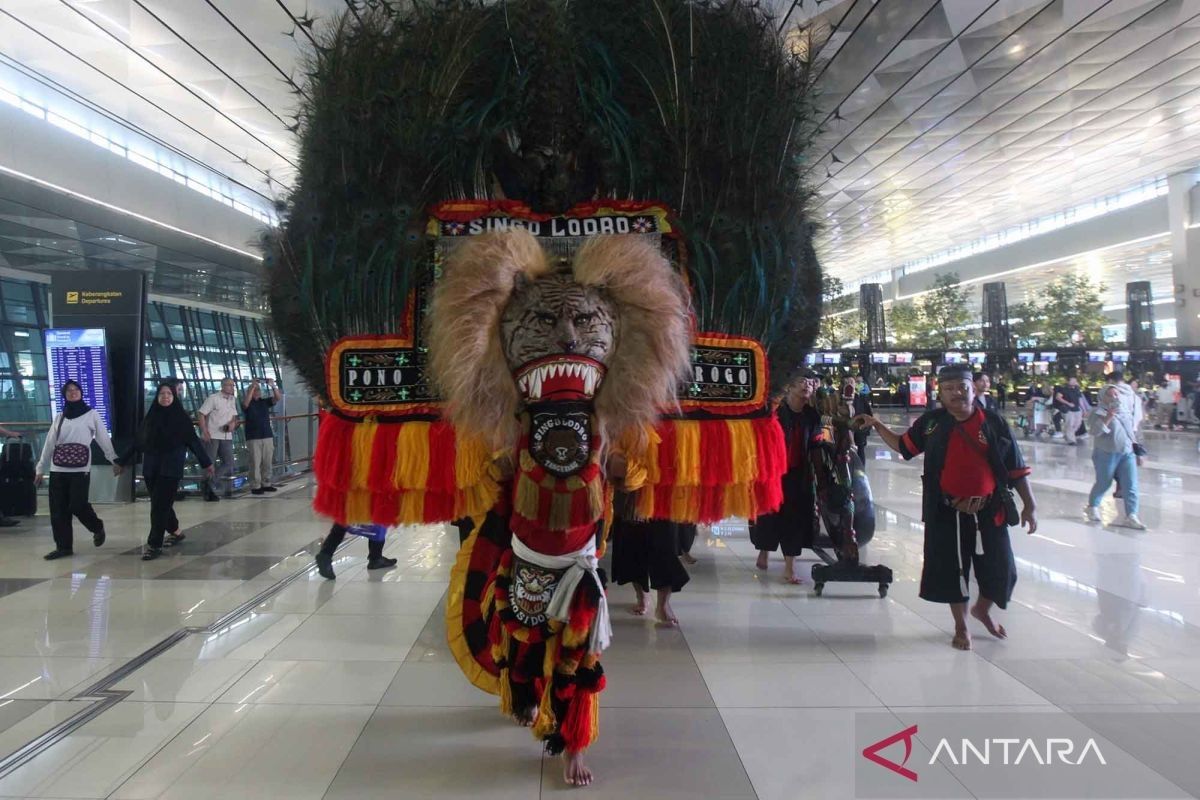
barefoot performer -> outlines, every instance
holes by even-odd
[[[777,410],[777,416],[784,433],[787,450],[787,471],[783,478],[783,503],[778,512],[764,515],[750,526],[750,539],[759,552],[755,566],[760,570],[767,570],[769,553],[782,549],[784,564],[783,579],[785,583],[799,585],[804,581],[795,572],[795,559],[805,547],[812,548],[820,526],[815,491],[814,460],[810,458],[810,448],[822,430],[822,418],[815,406],[815,395],[820,382],[819,376],[809,370],[794,376],[787,386],[784,397]]]
[[[945,366],[938,373],[938,390],[942,408],[925,413],[901,436],[873,417],[865,415],[855,418],[856,427],[873,427],[888,446],[909,460],[925,452],[923,515],[925,526],[924,560],[919,596],[932,602],[949,603],[955,624],[954,648],[970,650],[971,641],[966,622],[970,572],[973,566],[980,595],[969,611],[992,635],[1003,640],[1007,634],[1003,626],[992,621],[991,607],[1006,608],[1016,581],[1016,569],[1007,527],[1025,525],[1031,535],[1037,528],[1035,500],[1027,477],[1030,473],[1008,424],[1003,418],[976,405],[971,372],[965,367]],[[1018,517],[1011,490],[1020,495],[1024,507]]]
[[[803,166],[817,129],[813,62],[796,54],[765,5],[754,0],[645,2],[540,0],[514,5],[457,0],[443,3],[373,3],[333,20],[309,56],[296,104],[297,174],[280,208],[281,226],[263,234],[272,319],[282,350],[324,406],[314,461],[314,510],[337,526],[460,522],[463,539],[447,599],[447,635],[457,662],[473,685],[499,695],[501,708],[527,724],[552,753],[563,753],[568,784],[590,783],[582,752],[598,737],[599,658],[609,634],[603,576],[595,565],[605,546],[613,490],[635,491],[638,520],[709,523],[731,516],[752,519],[778,508],[785,455],[781,430],[766,406],[772,361],[782,375],[800,360],[819,328],[821,280]],[[653,98],[674,97],[667,118]]]
[[[678,593],[691,580],[682,558],[682,541],[687,532],[694,532],[695,526],[663,520],[644,521],[636,519],[631,495],[619,492],[614,504],[614,522],[611,536],[612,560],[612,581],[618,585],[633,584],[637,601],[629,610],[634,616],[645,616],[647,612],[647,594],[652,590],[656,593],[655,619],[658,624],[675,627],[680,623],[670,604],[671,594]]]

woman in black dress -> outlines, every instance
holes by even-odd
[[[174,500],[184,473],[187,451],[191,450],[210,478],[213,473],[212,461],[206,453],[196,433],[192,419],[182,407],[171,381],[159,385],[157,394],[146,415],[137,442],[116,460],[118,464],[125,465],[133,461],[139,450],[143,455],[143,477],[151,499],[151,529],[141,558],[146,561],[158,558],[161,554],[165,535],[167,544],[175,544],[184,538],[174,511]]]

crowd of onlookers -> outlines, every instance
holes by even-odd
[[[31,470],[30,480],[35,487],[49,477],[47,502],[55,546],[44,558],[53,560],[74,555],[73,520],[78,520],[91,534],[96,548],[107,540],[104,524],[89,501],[93,442],[99,448],[117,476],[140,460],[143,479],[151,501],[150,530],[142,558],[147,561],[161,556],[162,548],[184,540],[174,508],[189,451],[206,473],[202,494],[209,502],[232,496],[234,464],[233,435],[242,427],[249,461],[250,494],[261,495],[278,491],[272,484],[274,445],[271,414],[283,397],[274,379],[252,379],[239,397],[233,378],[223,378],[218,391],[205,398],[194,418],[183,408],[181,380],[169,379],[160,383],[135,436],[118,454],[100,415],[84,401],[81,384],[71,379],[62,385],[63,410],[52,418],[40,456]],[[19,439],[19,434],[0,427],[0,434]],[[13,444],[15,452],[28,452],[28,445]],[[0,524],[16,524],[11,519]]]

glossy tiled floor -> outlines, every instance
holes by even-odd
[[[1082,729],[1112,741],[1146,785],[1183,796],[1200,794],[1194,746],[1200,732],[1200,467],[1195,435],[1150,435],[1151,461],[1142,475],[1144,533],[1083,522],[1080,512],[1091,477],[1089,450],[1053,442],[1028,444],[1043,526],[1038,535],[1013,534],[1021,574],[1014,604],[1002,618],[1012,637],[998,643],[979,630],[969,654],[949,648],[949,612],[915,597],[922,541],[917,515],[920,463],[905,464],[872,447],[870,467],[881,527],[866,557],[892,566],[897,580],[886,600],[870,585],[830,585],[823,596],[779,582],[779,564],[760,574],[743,527],[729,525],[696,546],[692,581],[674,603],[682,628],[669,630],[626,614],[630,590],[613,588],[615,642],[609,653],[601,739],[591,756],[600,780],[586,791],[590,797],[853,798],[855,713],[873,708],[901,722],[928,709],[997,710],[1069,714]],[[223,616],[304,567],[325,527],[309,511],[306,485],[270,497],[179,505],[189,539],[164,559],[144,565],[135,554],[147,520],[147,505],[103,507],[110,542],[98,551],[82,540],[73,560],[43,562],[50,541],[45,516],[0,533],[0,760],[96,701],[72,698],[153,644],[185,627],[193,632],[112,687],[127,696],[0,780],[0,797],[105,798],[303,798],[536,797],[562,792],[559,767],[460,676],[444,644],[441,614],[457,535],[435,527],[394,531],[387,548],[400,565],[387,573],[365,571],[363,544],[354,540],[339,554],[336,583],[306,573],[236,620]],[[965,774],[940,776],[962,797],[997,796]],[[1103,710],[1148,711],[1106,726]]]

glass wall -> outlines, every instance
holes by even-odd
[[[193,415],[208,395],[219,390],[222,377],[234,378],[241,396],[252,377],[275,379],[285,393],[276,345],[263,319],[161,302],[147,303],[144,337],[143,412],[149,405],[160,380],[170,377],[184,380],[184,407]],[[0,277],[0,426],[20,422],[27,438],[39,449],[50,421],[48,375],[44,346],[44,330],[49,327],[48,284]],[[311,421],[300,417],[290,423],[278,422],[273,426],[276,436],[276,471],[304,468],[311,436]],[[235,486],[244,482],[247,462],[241,431],[235,437]],[[305,391],[295,394],[296,408],[287,408],[288,398],[274,409],[274,416],[311,412]],[[198,467],[191,463],[192,479],[199,475]],[[294,439],[300,450],[292,453]]]
[[[181,378],[185,381],[184,402],[189,411],[196,411],[208,395],[218,391],[222,377],[232,377],[238,385],[239,392],[243,391],[252,377],[280,379],[279,365],[274,341],[262,320],[208,310],[184,307],[158,302],[147,304],[144,383],[145,401],[149,403],[160,380],[167,377]]]
[[[0,424],[15,422],[48,422],[50,418],[49,407],[48,375],[44,349],[43,330],[47,327],[48,289],[46,285],[8,279],[0,279]]]

